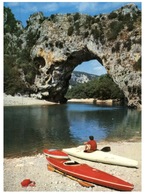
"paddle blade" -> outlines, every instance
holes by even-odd
[[[58,173],[62,175],[66,175],[64,173],[56,169],[52,166],[48,164],[47,166],[48,170]]]
[[[82,180],[69,175],[64,175],[67,177],[73,180],[78,182],[81,186],[89,188],[90,187],[94,187],[94,185],[93,184],[86,181],[84,181]]]
[[[55,172],[55,168],[52,167],[52,166],[48,164],[47,167],[49,171],[51,171]]]
[[[109,146],[105,146],[107,147],[103,147],[101,150],[101,151],[106,152],[107,152],[111,151],[111,147]]]
[[[89,188],[90,187],[94,187],[94,185],[90,183],[80,180],[77,181],[81,186]]]
[[[72,176],[65,174],[60,171],[59,171],[50,165],[48,163],[47,167],[49,171],[51,171],[56,172],[69,178],[73,180],[78,182],[81,186],[89,188],[90,187],[94,187],[94,185],[88,182],[86,182],[82,180],[76,178]]]

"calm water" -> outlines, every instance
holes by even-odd
[[[8,107],[4,107],[4,157],[12,157],[30,155],[41,153],[44,148],[57,148],[72,147],[81,144],[88,139],[89,135],[94,135],[95,139],[99,141],[106,139],[112,140],[121,139],[129,139],[135,136],[141,136],[141,112],[135,110],[131,110],[124,107],[118,106],[100,106],[89,104],[85,104],[69,103],[65,105],[34,106],[26,106]]]

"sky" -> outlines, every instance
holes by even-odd
[[[87,14],[92,16],[100,14],[104,14],[111,13],[112,11],[117,9],[125,5],[133,2],[137,5],[140,10],[142,6],[140,1],[131,2],[127,1],[119,2],[120,1],[114,2],[110,2],[104,1],[106,2],[97,1],[89,2],[85,1],[81,2],[77,1],[70,2],[72,1],[63,1],[57,2],[53,1],[49,2],[47,1],[43,2],[37,1],[33,1],[29,2],[29,1],[25,2],[21,1],[22,2],[10,1],[4,1],[2,6],[8,7],[11,9],[16,19],[21,21],[24,27],[25,27],[27,23],[26,22],[30,16],[31,15],[36,12],[40,12],[39,11],[43,12],[44,16],[48,17],[52,14],[57,14],[74,13],[78,12],[83,14]],[[76,67],[75,71],[80,71],[87,72],[87,73],[99,75],[106,74],[106,71],[104,67],[96,60],[92,60],[88,62],[84,62],[80,65]]]

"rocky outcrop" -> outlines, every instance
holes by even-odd
[[[78,71],[73,71],[72,75],[71,73],[71,78],[69,82],[69,88],[73,87],[71,86],[76,86],[77,84],[81,84],[86,83],[94,79],[97,79],[99,76],[92,74],[87,73]]]
[[[141,13],[134,4],[130,4],[115,11],[109,14],[102,14],[94,16],[84,15],[78,13],[61,15],[60,14],[52,15],[48,18],[44,18],[43,13],[38,13],[31,16],[27,22],[28,25],[20,39],[24,39],[24,34],[32,33],[35,34],[37,39],[31,51],[31,58],[34,60],[37,71],[33,85],[31,87],[34,93],[38,94],[42,98],[48,100],[62,103],[66,102],[65,95],[67,91],[72,72],[80,63],[94,59],[98,60],[105,68],[114,81],[124,93],[125,97],[126,97],[128,106],[133,107],[140,107],[141,103],[141,66],[140,68],[141,60]]]

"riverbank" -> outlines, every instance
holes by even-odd
[[[13,96],[4,94],[4,106],[15,106],[36,105],[47,105],[56,104],[56,103],[44,100],[39,100],[39,99],[21,96]],[[92,103],[100,104],[113,105],[114,101],[114,100],[111,99],[107,100],[100,100],[92,98],[88,98],[84,99],[83,98],[81,99],[72,99],[68,100],[68,102],[79,103],[87,103],[94,104]]]
[[[80,98],[82,99],[72,99],[68,100],[68,102],[83,103],[89,103],[102,104],[113,105],[114,101],[115,103],[116,101],[112,99],[105,100],[101,100],[92,98],[84,98],[86,99]]]
[[[23,106],[30,105],[51,105],[56,104],[56,103],[44,100],[40,100],[35,98],[26,97],[22,96],[13,96],[4,94],[4,98],[3,96],[4,102],[3,100],[4,106],[21,106],[25,105]]]
[[[47,170],[47,160],[43,154],[39,154],[32,157],[26,157],[10,159],[4,159],[4,191],[10,192],[19,191],[19,192],[24,191],[41,191],[57,192],[55,191],[63,192],[67,191],[72,192],[79,192],[83,191],[92,192],[99,191],[103,192],[104,191],[111,192],[116,191],[111,189],[95,185],[95,187],[91,188],[87,188],[80,186],[77,182],[70,179],[57,173],[53,172]],[[101,148],[105,146],[111,146],[111,153],[131,158],[138,161],[139,165],[138,169],[134,168],[130,168],[99,163],[92,162],[72,157],[70,159],[75,160],[81,163],[86,163],[91,166],[98,169],[105,171],[109,173],[125,180],[135,185],[133,191],[140,192],[142,189],[141,178],[142,172],[142,168],[141,163],[142,165],[141,150],[141,142],[132,142],[121,141],[117,142],[104,142],[98,143],[98,148]],[[30,186],[25,188],[20,186],[21,181],[27,178],[36,182],[35,188]]]

